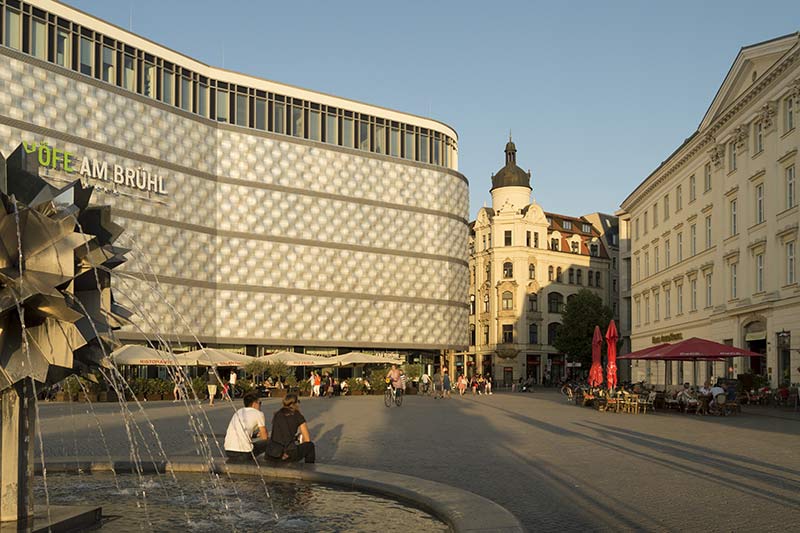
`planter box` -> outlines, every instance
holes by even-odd
[[[146,395],[146,400],[149,401],[159,401],[163,399],[162,394],[160,393],[152,393]]]
[[[348,395],[357,396],[363,395],[363,392],[360,390],[354,390],[350,392],[348,392]]]
[[[102,392],[98,394],[98,401],[103,402],[118,402],[118,397],[115,391],[109,391],[107,392]]]
[[[65,392],[57,392],[55,395],[55,401],[61,401],[61,402],[70,400],[69,399],[68,394]]]
[[[287,390],[285,389],[270,389],[270,397],[280,398],[284,398],[287,394]]]
[[[78,394],[78,401],[83,403],[90,402],[97,402],[98,397],[97,394],[91,394],[93,393],[86,394],[82,392]]]
[[[411,388],[407,388],[405,392],[406,395],[417,395],[419,390],[413,387],[409,387]]]

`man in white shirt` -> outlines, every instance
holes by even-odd
[[[711,388],[710,392],[715,403],[719,395],[723,395],[723,397],[724,397],[726,393],[725,389],[718,384]],[[725,400],[723,398],[722,403],[725,403]]]
[[[266,449],[268,438],[264,414],[260,411],[261,401],[257,393],[249,392],[243,398],[244,407],[235,412],[227,428],[224,444],[224,448],[229,462],[234,463],[246,462],[263,453]],[[253,441],[253,436],[257,434],[257,438]]]

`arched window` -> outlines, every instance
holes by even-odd
[[[503,265],[503,277],[506,278],[513,278],[513,264],[510,262],[505,262]]]
[[[538,310],[538,298],[537,294],[533,293],[532,293],[528,295],[528,310],[532,312],[537,312]]]
[[[595,283],[596,287],[601,287],[601,273],[600,271],[596,271],[595,274],[596,278],[595,279]]]
[[[529,344],[539,344],[538,335],[538,325],[535,323],[529,323]]]
[[[553,345],[557,337],[561,324],[559,323],[550,323],[548,326],[548,344]]]
[[[548,279],[549,281],[553,281],[554,279],[554,268],[553,266],[549,266],[548,269]]]
[[[475,295],[470,295],[470,314],[473,315],[475,314]]]
[[[568,296],[566,300],[567,302],[568,303],[569,303],[574,300],[574,299],[576,295],[574,294],[572,294]]]
[[[529,279],[534,280],[536,279],[535,274],[535,265],[533,264],[529,264]]]
[[[483,311],[485,312],[489,312],[489,296],[487,292],[486,294],[485,292],[483,301],[484,305]]]
[[[548,311],[551,313],[562,313],[564,309],[564,302],[563,297],[560,293],[555,292],[548,294]]]
[[[570,284],[574,284],[575,280],[575,273],[574,268],[570,268],[568,274],[568,280]]]
[[[502,293],[502,310],[509,310],[513,309],[513,295],[510,291],[506,291]]]
[[[577,283],[578,285],[582,285],[583,282],[582,277],[582,269],[578,268],[580,269],[577,269]]]
[[[491,281],[491,262],[487,262],[485,266],[485,278],[487,281]]]
[[[562,269],[561,267],[557,267],[556,274],[556,280],[557,282],[561,282],[562,280]]]
[[[470,343],[471,347],[476,345],[476,328],[474,324],[470,324]]]

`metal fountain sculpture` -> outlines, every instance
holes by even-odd
[[[75,373],[96,380],[89,372],[92,368],[110,366],[107,356],[115,345],[112,331],[127,323],[131,313],[115,303],[111,290],[111,270],[124,262],[127,250],[113,245],[123,229],[112,222],[110,206],[88,206],[93,189],[75,181],[65,186],[54,185],[49,178],[40,176],[37,155],[21,145],[6,159],[0,159],[0,325],[0,522],[29,522],[33,515],[33,479],[36,392]]]

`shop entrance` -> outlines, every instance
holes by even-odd
[[[756,353],[762,354],[766,354],[767,350],[766,333],[766,324],[762,321],[757,321],[749,324],[745,327],[745,340],[746,348]],[[749,368],[752,374],[757,375],[766,375],[766,357],[749,357]]]
[[[540,356],[532,354],[527,354],[526,359],[526,376],[533,377],[534,383],[539,384],[541,383],[540,366]]]

